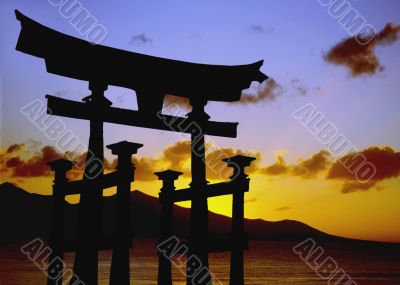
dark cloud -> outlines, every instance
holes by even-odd
[[[135,45],[140,45],[152,43],[153,41],[152,39],[148,37],[143,33],[141,34],[133,35],[130,40],[130,44]]]
[[[384,70],[384,66],[382,66],[379,59],[375,53],[375,48],[378,46],[383,46],[392,44],[398,40],[398,34],[400,31],[400,24],[396,25],[389,23],[368,43],[363,45],[358,42],[355,37],[345,39],[333,47],[324,57],[325,60],[333,64],[346,66],[350,71],[352,76],[359,76],[365,74],[371,75]]]
[[[54,174],[46,163],[63,158],[74,161],[74,167],[68,173],[69,179],[81,179],[83,176],[83,169],[86,161],[87,153],[79,153],[67,152],[63,154],[59,153],[53,146],[44,146],[41,150],[35,153],[32,157],[25,159],[22,158],[21,153],[14,151],[11,153],[15,153],[11,157],[2,155],[0,157],[5,161],[1,168],[6,169],[8,175],[14,178],[21,178],[54,176]],[[138,158],[134,157],[133,162],[137,165],[136,178],[139,180],[153,180],[156,178],[153,176],[155,161],[149,158]],[[105,172],[114,171],[117,164],[117,159],[111,160],[104,159],[104,168]],[[16,150],[16,145],[12,145],[7,149],[6,154],[10,154],[9,150]],[[22,145],[18,145],[20,150],[24,144],[23,143]]]
[[[9,154],[14,153],[19,151],[25,147],[25,144],[14,144],[12,145],[11,145],[8,147],[6,152]]]
[[[12,172],[13,177],[32,177],[47,176],[51,174],[51,172],[47,164],[49,162],[53,160],[60,159],[61,155],[51,146],[45,146],[37,153],[32,157],[26,160],[24,160],[19,157],[15,156],[10,158],[6,160],[5,166]]]
[[[45,146],[37,150],[36,150],[41,144],[30,139],[27,143],[10,145],[5,152],[0,154],[0,165],[4,173],[15,179],[46,176],[51,176],[54,174],[46,163],[62,158],[71,160],[75,162],[73,169],[68,174],[69,179],[77,179],[82,177],[82,170],[86,160],[86,153],[77,153],[67,152],[63,154],[59,152],[52,146]],[[106,160],[104,166],[106,171],[114,169],[116,162],[111,160],[111,162]],[[33,152],[33,154],[29,156],[28,154]]]
[[[344,194],[356,192],[365,192],[375,188],[375,189],[380,190],[380,188],[375,184],[378,182],[374,181],[370,181],[365,183],[362,183],[357,181],[354,181],[350,182],[346,182],[342,185],[341,192]]]
[[[400,153],[396,151],[392,148],[387,146],[377,147],[379,146],[373,146],[366,149],[356,152],[349,153],[333,163],[328,173],[327,178],[330,179],[338,179],[344,181],[342,192],[347,193],[358,191],[366,191],[377,187],[377,183],[383,180],[398,177],[400,174]],[[359,181],[360,177],[357,174],[362,175],[361,170],[358,173],[357,169],[361,169],[360,167],[365,161],[372,165],[376,171],[373,175],[372,178],[367,181]]]

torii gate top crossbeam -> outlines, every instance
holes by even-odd
[[[45,59],[48,72],[81,80],[101,82],[107,85],[113,85],[128,88],[140,92],[168,94],[189,98],[200,98],[207,101],[217,101],[230,102],[240,100],[242,90],[248,88],[252,81],[264,82],[268,77],[259,70],[263,62],[262,60],[251,64],[231,66],[199,64],[151,56],[100,45],[94,45],[88,42],[59,32],[42,25],[16,10],[16,17],[21,23],[21,30],[16,49],[22,52]]]

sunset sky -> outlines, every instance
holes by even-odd
[[[202,1],[81,1],[82,5],[107,29],[107,38],[100,44],[130,51],[191,62],[228,65],[248,64],[260,60],[265,60],[261,70],[272,79],[259,85],[255,84],[244,93],[255,98],[235,104],[209,102],[205,109],[214,121],[239,122],[237,139],[206,137],[210,159],[222,153],[227,156],[242,153],[257,156],[257,161],[248,169],[251,179],[250,192],[246,194],[245,214],[247,218],[258,218],[273,221],[288,219],[298,220],[325,232],[346,237],[372,240],[400,242],[400,136],[398,125],[400,121],[400,39],[400,2],[396,0],[352,0],[351,4],[378,32],[377,37],[363,48],[354,46],[350,34],[316,0]],[[44,130],[31,122],[20,110],[37,99],[46,104],[45,94],[78,101],[89,94],[88,83],[47,73],[44,61],[15,50],[20,28],[14,13],[15,9],[48,27],[78,38],[84,38],[59,11],[46,0],[1,0],[0,5],[0,54],[1,130],[0,152],[1,182],[10,181],[32,193],[51,194],[52,174],[44,165],[47,161],[61,156],[64,151],[56,148],[56,142],[46,137]],[[161,184],[151,173],[169,168],[186,173],[178,180],[177,187],[186,187],[190,183],[189,136],[161,131],[105,124],[104,134],[105,144],[126,140],[144,144],[135,160],[138,170],[138,176],[132,187],[154,196],[158,195]],[[307,105],[313,106],[376,168],[376,174],[369,182],[360,184],[352,174],[341,166],[340,159],[292,114]],[[110,86],[106,94],[115,107],[137,109],[135,93],[131,90]],[[88,143],[89,122],[80,120],[59,118],[81,141]],[[209,199],[209,210],[226,215],[231,213],[231,197]],[[220,178],[208,167],[208,180],[215,183]],[[107,170],[111,170],[113,157],[106,148]],[[77,180],[80,175],[73,172],[70,177]],[[224,173],[222,179],[227,179],[228,174]],[[271,82],[277,83],[269,89]]]

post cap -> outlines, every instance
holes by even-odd
[[[254,157],[239,155],[235,155],[237,156],[229,157],[222,160],[225,162],[230,166],[233,164],[235,164],[242,167],[250,166],[251,162],[257,159]]]
[[[157,176],[158,176],[159,180],[164,180],[169,178],[175,180],[179,178],[179,176],[183,174],[184,173],[168,169],[164,171],[158,172],[153,173]]]
[[[113,155],[126,154],[136,154],[138,149],[144,146],[142,145],[144,144],[129,142],[125,140],[113,144],[107,145],[107,148],[111,150]]]
[[[73,163],[72,161],[64,159],[58,159],[47,163],[47,165],[49,165],[52,171],[53,170],[63,170],[67,171],[71,169],[72,169]]]

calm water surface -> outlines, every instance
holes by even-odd
[[[245,276],[247,285],[260,284],[287,285],[291,284],[300,285],[328,284],[327,280],[323,280],[291,251],[295,243],[285,242],[251,242],[249,251],[245,253]],[[321,244],[327,255],[333,257],[341,268],[347,272],[358,285],[379,285],[400,284],[400,247],[391,247],[328,243],[330,244]],[[18,245],[9,246],[1,245],[0,250],[0,285],[46,284],[46,276],[20,252]],[[155,249],[155,240],[145,239],[135,241],[131,253],[131,284],[156,284],[157,274],[157,257]],[[210,254],[210,271],[224,284],[229,284],[229,254],[225,253]],[[104,285],[108,284],[111,256],[111,252],[105,251],[100,253],[99,278],[99,284]],[[184,275],[175,267],[173,273],[174,285],[185,284]],[[74,254],[66,254],[66,265],[71,268]]]

